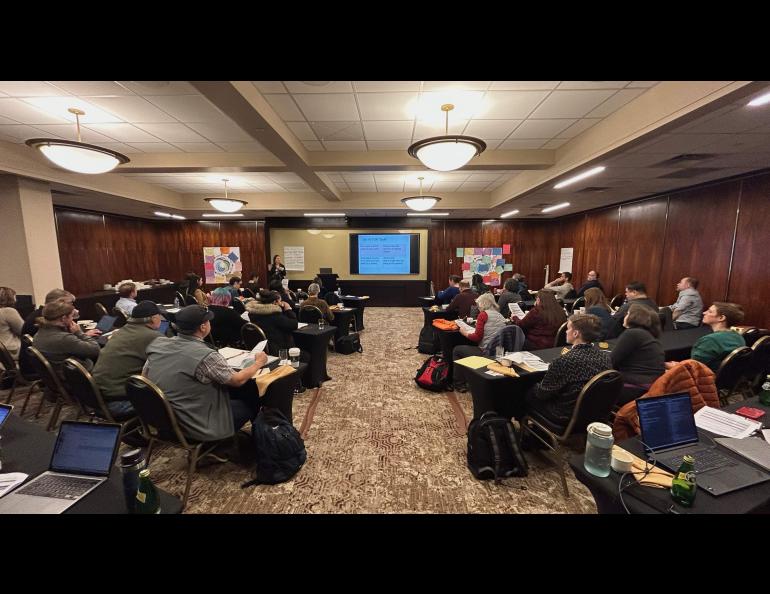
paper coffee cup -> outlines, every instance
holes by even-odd
[[[621,473],[630,472],[632,468],[633,459],[632,455],[623,449],[617,446],[613,446],[611,462],[611,468],[617,472]]]
[[[289,349],[289,356],[292,357],[299,357],[300,355],[300,349],[295,347]]]

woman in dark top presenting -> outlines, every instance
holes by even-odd
[[[553,347],[557,331],[567,319],[565,312],[559,305],[553,293],[540,290],[537,294],[534,307],[528,311],[524,318],[520,319],[512,314],[510,319],[513,323],[521,327],[526,337],[524,347],[527,351]]]
[[[277,276],[282,280],[286,277],[286,270],[279,255],[275,255],[273,259],[273,263],[269,270],[269,278],[271,280]]]
[[[616,404],[621,406],[646,393],[652,383],[665,372],[665,352],[659,340],[661,329],[659,317],[655,311],[641,304],[631,304],[623,323],[626,329],[619,337],[611,352],[613,368],[623,375],[624,385],[620,397]]]

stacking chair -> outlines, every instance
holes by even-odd
[[[675,329],[672,314],[672,310],[668,307],[658,307],[658,313],[659,317],[662,331],[670,331]]]
[[[184,300],[182,303],[182,307],[190,305],[198,305],[198,303],[194,297],[193,295],[188,293],[184,296]]]
[[[761,336],[760,328],[752,327],[747,329],[743,333],[744,340],[747,347],[753,347],[754,344]]]
[[[25,399],[20,414],[23,416],[26,410],[27,405],[32,395],[36,389],[41,392],[41,399],[42,397],[41,379],[35,368],[32,356],[27,349],[33,344],[33,337],[28,334],[24,334],[21,338],[21,346],[17,365],[21,379],[30,386]],[[14,394],[13,389],[6,402],[10,402]]]
[[[625,295],[623,294],[617,294],[612,298],[610,302],[610,306],[615,310],[619,308],[623,303],[625,299]]]
[[[245,306],[241,300],[239,299],[235,299],[232,301],[232,305],[233,311],[234,311],[240,315],[246,311]]]
[[[323,314],[319,308],[315,306],[311,305],[304,305],[300,307],[298,317],[298,321],[306,323],[318,323],[318,320],[322,318]]]
[[[244,325],[241,329],[241,339],[245,349],[249,350],[253,349],[260,341],[267,340],[267,338],[263,330],[256,324],[249,322]]]
[[[220,463],[228,461],[213,454],[214,447],[227,440],[219,440],[212,442],[197,442],[186,437],[182,432],[173,409],[160,388],[145,377],[138,375],[133,375],[127,380],[126,393],[137,412],[140,421],[142,436],[149,441],[146,458],[149,466],[155,442],[160,442],[184,449],[188,458],[188,474],[182,502],[182,510],[186,506],[193,475],[197,468],[198,461],[205,456],[211,456]]]
[[[585,305],[585,296],[581,296],[576,299],[573,303],[571,307],[571,313],[575,313],[579,312],[580,307],[584,307]]]
[[[740,391],[741,386],[750,372],[753,350],[747,347],[740,347],[735,349],[724,358],[717,371],[715,381],[719,393],[720,405],[725,406],[728,402],[729,397],[735,393]]]
[[[243,291],[243,296],[249,298],[256,298],[256,296],[252,290],[248,288],[244,288]]]
[[[757,393],[761,391],[761,387],[767,376],[770,372],[770,336],[764,336],[755,341],[752,347],[752,359],[749,374],[750,387],[753,393]]]
[[[10,393],[5,403],[11,402],[20,374],[17,364],[3,343],[0,341],[0,389],[6,389],[10,388]]]
[[[11,403],[16,390],[20,383],[28,387],[21,413],[22,415],[26,409],[27,404],[35,389],[39,389],[39,377],[30,372],[23,373],[18,363],[13,358],[10,353],[2,343],[0,343],[0,380],[0,387],[11,387],[5,402],[7,404]],[[20,349],[19,357],[21,361],[22,355],[27,356],[26,349],[31,343],[31,337],[24,335]]]
[[[180,292],[181,291],[176,291],[175,294],[175,298],[179,300],[180,308],[184,306],[186,302],[185,295]]]
[[[102,316],[109,315],[109,314],[106,308],[102,303],[98,302],[95,303],[95,308],[98,313],[99,320]]]
[[[114,326],[115,329],[123,327],[127,322],[127,317],[125,313],[120,309],[115,306],[112,310],[112,316],[116,317],[116,320]]]
[[[567,322],[564,322],[559,328],[556,334],[554,343],[554,347],[565,346],[567,345],[566,335],[567,327]]]
[[[55,404],[50,417],[46,430],[51,431],[55,426],[60,414],[62,407],[66,404],[73,404],[72,399],[64,387],[59,377],[46,357],[37,349],[33,346],[29,346],[28,350],[33,359],[33,363],[41,379],[42,384],[55,396]],[[46,399],[45,393],[41,399],[35,416],[38,417]],[[74,402],[78,406],[79,412],[78,417],[85,413],[78,400]]]
[[[623,382],[621,374],[614,370],[607,370],[596,375],[587,382],[578,396],[574,410],[569,422],[565,428],[557,426],[536,411],[530,411],[521,420],[522,430],[530,434],[544,444],[553,454],[561,480],[565,497],[569,497],[564,467],[567,450],[564,446],[565,442],[574,435],[584,435],[589,424],[593,422],[607,422],[612,408],[621,393]]]

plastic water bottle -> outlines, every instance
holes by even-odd
[[[596,476],[605,477],[610,474],[611,464],[611,452],[614,442],[611,427],[603,423],[595,422],[588,425],[586,447],[584,458],[584,466],[587,471]]]
[[[124,494],[127,507],[130,513],[135,513],[135,507],[137,490],[139,485],[139,473],[146,468],[146,461],[142,449],[135,449],[121,455],[120,466],[123,482]]]

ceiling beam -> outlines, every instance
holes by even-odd
[[[425,171],[426,167],[418,160],[408,155],[407,150],[401,151],[341,152],[333,151],[322,151],[309,153],[309,164],[317,171]],[[484,152],[459,170],[491,171],[500,170],[540,170],[549,168],[555,164],[555,150],[496,150]]]

